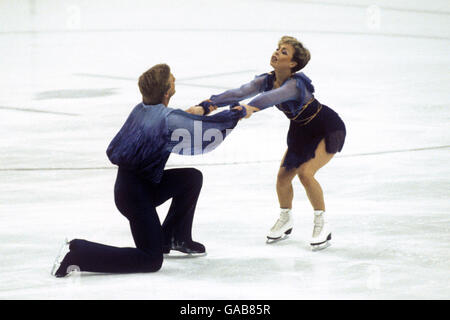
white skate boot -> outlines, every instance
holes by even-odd
[[[267,236],[267,243],[273,243],[282,240],[286,239],[291,232],[293,227],[293,220],[292,215],[290,209],[281,209],[280,217],[275,224],[270,230],[269,234]]]
[[[328,225],[325,221],[324,216],[323,210],[321,213],[315,212],[313,234],[310,243],[312,250],[315,251],[322,250],[330,246],[332,244],[329,242],[331,239],[331,231]]]

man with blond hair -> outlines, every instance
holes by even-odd
[[[52,274],[58,277],[64,277],[74,270],[93,272],[118,273],[155,272],[161,268],[163,261],[163,254],[174,250],[189,254],[206,254],[204,244],[193,241],[191,233],[194,214],[203,181],[202,173],[194,168],[183,168],[163,170],[171,152],[187,155],[200,154],[214,149],[236,125],[241,118],[250,116],[252,110],[246,106],[240,106],[209,116],[204,115],[214,110],[215,106],[194,106],[185,111],[168,107],[170,99],[175,93],[175,78],[166,64],[158,64],[141,74],[138,84],[142,97],[142,102],[135,106],[120,130],[111,142],[107,150],[110,161],[118,166],[118,172],[114,190],[116,207],[128,219],[136,248],[119,248],[80,239],[65,241],[55,262]],[[161,226],[156,207],[171,198],[172,202],[166,218]]]

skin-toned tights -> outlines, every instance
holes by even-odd
[[[293,193],[292,182],[295,176],[299,177],[300,181],[304,187],[309,200],[314,210],[325,210],[325,206],[322,188],[314,176],[318,170],[331,160],[334,155],[326,152],[325,145],[325,139],[322,139],[315,152],[315,157],[304,163],[295,169],[287,170],[281,166],[278,172],[276,188],[280,206],[280,208],[292,208]],[[284,161],[284,155],[282,162]]]

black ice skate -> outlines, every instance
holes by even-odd
[[[67,261],[68,259],[68,255],[70,251],[70,243],[66,238],[61,246],[59,251],[52,268],[51,273],[54,276],[59,278],[64,277],[69,275],[73,272],[80,271],[78,266],[70,265],[69,265]]]
[[[170,243],[163,246],[163,253],[165,254],[169,254],[171,250],[177,251],[191,256],[202,256],[206,255],[206,250],[204,245],[200,243],[191,240],[189,241],[185,241],[177,240],[173,237],[172,236]]]

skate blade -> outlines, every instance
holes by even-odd
[[[56,273],[60,266],[62,261],[67,253],[70,251],[69,248],[69,242],[67,238],[65,238],[63,244],[61,245],[57,255],[54,262],[53,266],[51,270],[51,274],[52,276],[56,276]]]
[[[284,235],[278,238],[272,238],[268,236],[267,237],[266,244],[271,244],[279,242],[287,239],[291,233],[292,232],[292,228],[291,228],[286,231],[285,231]]]
[[[288,235],[285,235],[279,238],[271,238],[267,237],[266,244],[272,244],[280,242],[286,240],[288,237]]]
[[[171,250],[170,253],[166,253],[164,254],[164,258],[173,259],[186,259],[203,257],[207,256],[207,252],[201,253],[186,253],[179,251],[175,250]]]
[[[327,248],[331,245],[330,240],[332,239],[332,235],[330,232],[327,237],[325,241],[321,243],[312,243],[310,244],[313,251],[317,251],[322,250]]]
[[[331,243],[327,241],[327,242],[322,244],[316,245],[311,245],[311,247],[312,251],[320,251],[325,249],[329,247],[330,245],[331,247]]]

